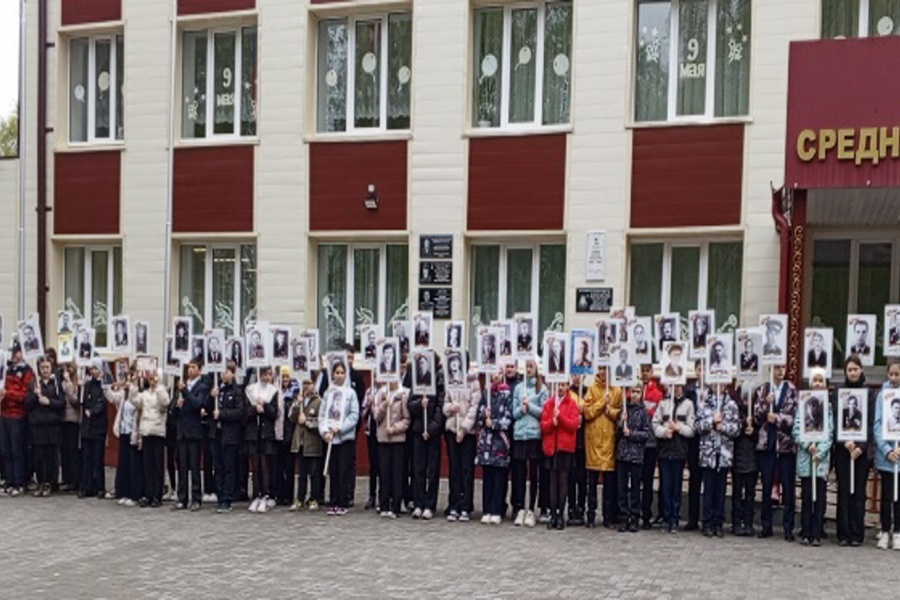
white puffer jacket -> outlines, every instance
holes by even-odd
[[[166,424],[168,407],[171,400],[167,389],[159,384],[155,389],[149,389],[138,393],[133,386],[130,398],[131,402],[140,411],[139,430],[142,437],[153,436],[166,437]]]

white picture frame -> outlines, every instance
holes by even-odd
[[[69,332],[59,333],[57,335],[57,364],[66,364],[74,362],[75,358],[75,343],[73,334],[70,330]]]
[[[305,329],[300,335],[308,340],[309,350],[309,367],[311,371],[322,369],[320,347],[320,333],[319,329],[314,328],[312,329]]]
[[[466,359],[466,355],[464,349],[445,349],[444,359],[445,386],[448,392],[458,392],[468,390]]]
[[[625,322],[622,318],[616,317],[603,317],[595,320],[595,335],[596,339],[595,352],[595,362],[596,366],[609,366],[611,363],[611,346],[620,342],[620,328],[624,327]]]
[[[309,342],[309,338],[301,336],[292,340],[291,361],[291,365],[294,376],[301,381],[311,377]]]
[[[672,342],[667,340],[663,345],[660,358],[660,382],[667,385],[684,385],[686,381],[686,377],[687,343],[679,341]]]
[[[496,372],[499,368],[499,358],[498,345],[500,337],[502,333],[499,328],[486,326],[480,326],[477,331],[476,350],[476,358],[479,372],[491,374]]]
[[[833,330],[830,328],[813,327],[804,329],[803,364],[803,377],[808,380],[811,369],[817,367],[825,369],[827,379],[831,378],[833,354]]]
[[[433,318],[433,313],[430,311],[421,311],[413,313],[412,322],[414,337],[414,347],[431,347]]]
[[[257,368],[269,366],[271,361],[270,352],[271,348],[268,342],[269,333],[268,328],[259,323],[255,323],[245,328],[245,348],[246,352],[245,359],[245,368]]]
[[[401,358],[399,340],[393,337],[379,339],[376,348],[376,359],[375,380],[380,383],[400,382],[401,378],[400,371]]]
[[[95,347],[96,335],[96,330],[92,328],[82,328],[78,331],[75,343],[75,356],[76,365],[80,367],[89,367],[92,361]]]
[[[763,337],[759,328],[742,328],[735,331],[735,343],[734,354],[737,371],[739,377],[744,380],[754,380],[760,378],[761,374],[760,365],[760,358],[759,354],[761,350]]]
[[[596,331],[593,329],[573,329],[570,333],[571,338],[570,347],[570,361],[569,370],[571,375],[591,375],[595,371],[596,343]]]
[[[636,317],[629,320],[628,327],[628,340],[634,344],[634,352],[641,365],[653,363],[653,319],[650,317]]]
[[[788,329],[788,316],[784,314],[775,313],[759,315],[759,326],[763,341],[760,356],[760,365],[777,366],[787,365]]]
[[[501,363],[505,363],[516,360],[516,353],[518,336],[516,330],[516,324],[513,318],[512,319],[500,320],[492,321],[490,326],[499,328],[501,333],[498,342],[498,346]]]
[[[135,320],[133,323],[133,339],[134,353],[137,355],[146,355],[149,353],[150,327],[150,322],[143,320]]]
[[[799,438],[801,443],[815,443],[828,441],[831,437],[829,426],[828,411],[829,411],[827,390],[800,390],[798,394],[798,417],[800,421],[800,429]]]
[[[108,333],[108,341],[107,345],[110,352],[117,356],[127,356],[132,354],[131,325],[130,317],[127,315],[117,315],[112,318]]]
[[[135,359],[135,364],[136,372],[139,374],[147,372],[157,372],[159,368],[159,360],[157,356],[147,355],[137,355]]]
[[[204,334],[194,334],[191,339],[191,350],[189,362],[194,362],[198,363],[201,369],[201,372],[207,372],[206,367],[206,338]]]
[[[882,391],[882,406],[881,435],[883,440],[889,442],[900,442],[900,419],[895,417],[893,407],[895,403],[900,403],[900,389],[892,388],[884,388]]]
[[[214,329],[204,332],[205,340],[204,348],[205,352],[205,364],[206,372],[211,373],[222,373],[225,369],[227,357],[224,329]]]
[[[412,394],[417,395],[428,395],[432,396],[436,394],[436,364],[434,351],[428,348],[417,348],[412,351],[410,356],[411,364]]]
[[[57,324],[56,331],[57,335],[73,332],[74,313],[69,310],[57,310]]]
[[[668,342],[681,342],[680,313],[669,312],[671,313],[665,313],[654,315],[654,328],[653,332],[654,338],[654,346],[657,353],[657,359],[661,363],[664,349],[664,344]]]
[[[376,324],[365,324],[360,327],[360,355],[359,368],[363,370],[374,370],[377,362],[377,350],[378,340],[384,338],[380,325]]]
[[[272,325],[269,329],[269,340],[271,364],[274,367],[290,366],[291,362],[290,347],[290,341],[292,337],[291,327],[283,325]]]
[[[239,336],[234,336],[226,340],[226,348],[227,360],[234,363],[237,371],[243,371],[245,364],[246,349],[245,347],[244,338]]]
[[[836,423],[837,431],[837,441],[841,443],[852,442],[868,442],[868,390],[864,388],[841,388],[837,390],[838,407]]]
[[[390,330],[391,336],[398,339],[400,346],[401,355],[408,355],[411,347],[410,340],[410,336],[412,325],[411,321],[404,319],[395,319],[391,321],[391,326]]]
[[[712,333],[707,336],[707,352],[705,382],[711,384],[730,384],[733,380],[733,358],[734,342],[732,333]]]
[[[191,340],[193,336],[193,320],[189,317],[175,317],[173,320],[173,348],[174,356],[183,361],[191,359]]]
[[[523,360],[534,359],[537,355],[537,340],[535,322],[535,316],[531,313],[515,313],[513,319],[515,322],[515,331],[516,335],[515,346],[515,355],[517,360]]]
[[[688,314],[688,328],[689,358],[692,360],[698,360],[708,357],[708,347],[707,338],[716,332],[715,310],[691,310]]]
[[[165,337],[165,350],[163,358],[163,370],[166,375],[181,377],[183,371],[183,367],[182,360],[174,350],[174,334],[167,334]]]
[[[858,355],[864,367],[874,367],[876,348],[876,338],[877,316],[873,314],[848,314],[847,319],[845,345],[845,356]]]
[[[632,342],[619,342],[610,346],[610,360],[608,381],[610,385],[618,387],[627,388],[634,386],[640,381],[640,372],[641,366]]]
[[[444,338],[444,347],[447,349],[459,349],[464,347],[466,324],[464,320],[452,320],[445,323],[444,329],[445,333]]]
[[[567,382],[569,378],[569,363],[568,358],[569,350],[568,346],[569,338],[565,332],[546,331],[543,336],[542,368],[544,375],[544,380],[549,383],[558,383]]]
[[[900,356],[900,304],[889,304],[884,306],[883,341],[883,352],[884,356]]]
[[[27,361],[34,360],[44,355],[44,344],[38,315],[32,314],[26,319],[18,323],[17,331],[19,343],[21,344],[23,354],[23,358]]]

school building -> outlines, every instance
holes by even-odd
[[[68,308],[92,321],[101,347],[114,314],[150,321],[151,346],[161,352],[167,314],[192,316],[196,329],[220,327],[232,336],[247,318],[320,329],[324,350],[357,338],[361,324],[388,324],[424,306],[434,308],[436,331],[450,317],[475,325],[526,311],[536,314],[539,329],[589,327],[606,305],[634,305],[639,315],[713,307],[720,329],[755,324],[761,312],[789,313],[791,374],[798,374],[802,328],[812,323],[835,327],[835,344],[842,346],[846,313],[881,311],[900,294],[900,107],[900,36],[900,2],[873,0],[40,0],[27,3],[27,118],[22,127],[27,143],[25,313],[41,312],[47,345],[54,345],[55,311]],[[1,303],[8,335],[17,307],[18,161],[0,161]]]

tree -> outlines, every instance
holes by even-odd
[[[18,108],[7,117],[0,119],[0,157],[11,157],[18,156],[18,141],[19,136],[18,117]]]

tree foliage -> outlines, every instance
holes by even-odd
[[[19,136],[18,117],[18,108],[7,117],[0,119],[0,157],[12,157],[18,155],[18,140]]]

